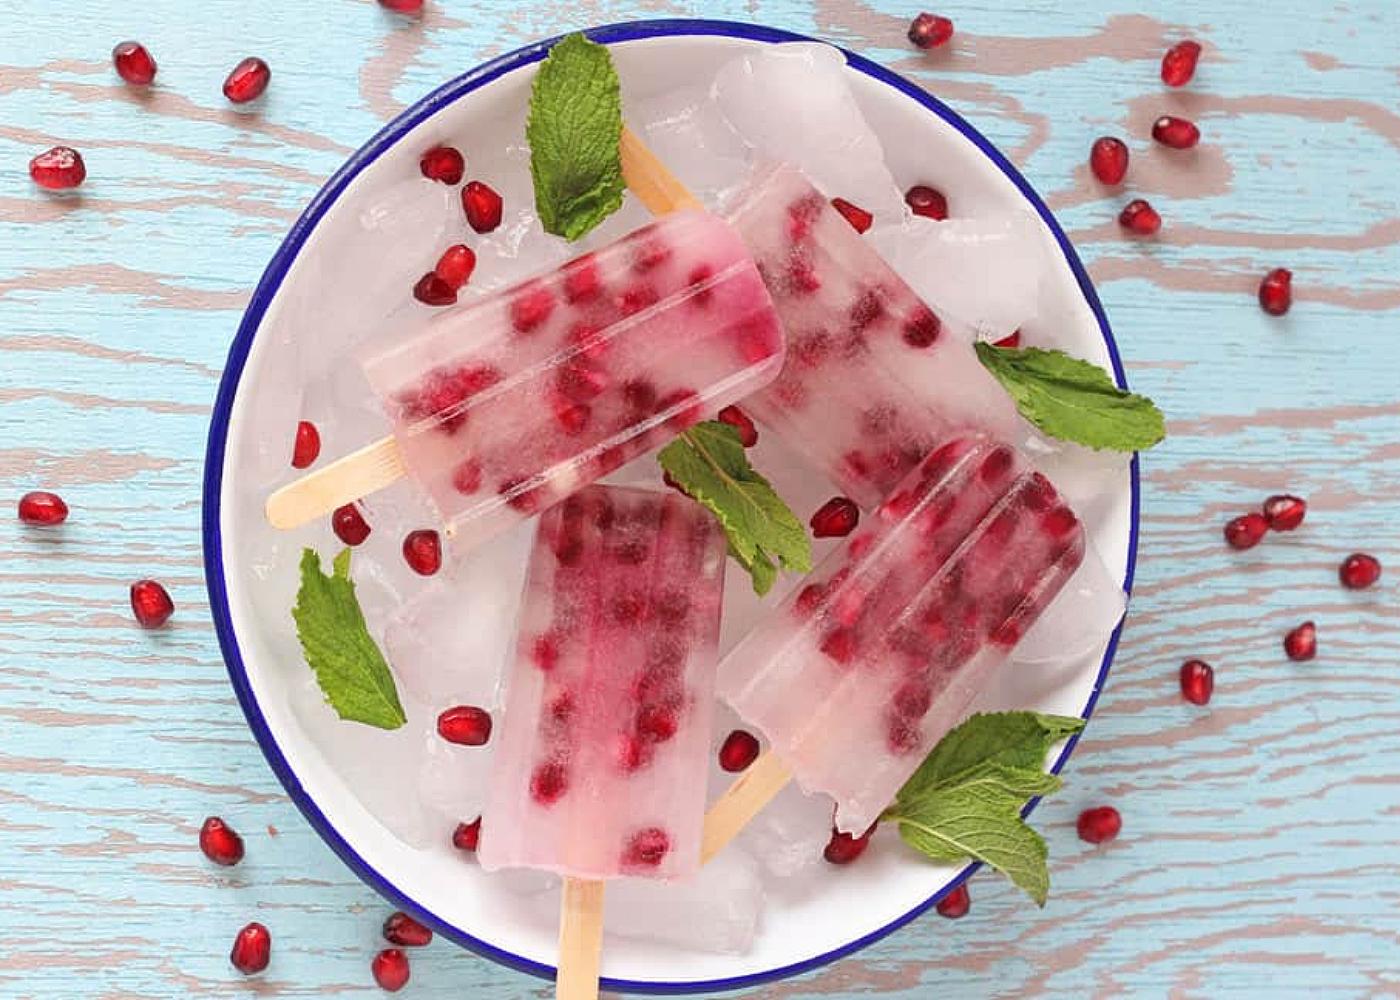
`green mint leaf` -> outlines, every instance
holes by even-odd
[[[811,569],[811,546],[805,527],[763,476],[751,467],[736,429],[720,421],[708,421],[693,426],[668,445],[657,455],[660,465],[684,491],[716,515],[725,530],[731,554],[751,575],[756,593],[765,594],[776,579],[778,568],[805,573]]]
[[[1083,729],[1084,721],[1080,718],[1040,714],[1024,710],[973,715],[943,737],[939,743],[901,789],[897,801],[907,801],[939,788],[964,782],[989,765],[1043,771],[1050,747]]]
[[[974,344],[979,360],[1010,394],[1022,415],[1047,435],[1098,449],[1129,451],[1150,448],[1165,437],[1165,423],[1162,413],[1149,398],[1120,389],[1102,368],[1057,350],[997,348],[982,341]]]
[[[545,231],[573,241],[585,235],[621,206],[624,188],[619,147],[622,128],[620,86],[608,49],[575,32],[556,44],[542,63],[533,85],[526,131],[529,146],[537,212]]]
[[[301,582],[292,614],[304,655],[328,701],[342,719],[391,730],[406,724],[406,715],[398,697],[392,673],[374,639],[370,636],[349,575],[351,552],[347,547],[334,559],[332,576],[323,574],[319,554],[308,547],[303,551],[300,567]]]

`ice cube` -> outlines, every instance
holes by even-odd
[[[743,183],[749,172],[749,147],[733,129],[712,98],[709,85],[695,85],[672,90],[654,97],[629,104],[627,115],[629,121],[640,122],[641,136],[653,153],[674,172],[701,201],[715,206]]]
[[[823,860],[823,851],[831,837],[835,803],[829,796],[818,794],[806,795],[796,782],[790,782],[758,815],[740,835],[736,842],[752,855],[769,875],[784,879],[808,873]]]
[[[487,774],[493,754],[492,744],[481,747],[456,746],[441,739],[429,741],[418,773],[417,792],[425,810],[439,821],[443,838],[460,822],[468,822],[481,815],[484,803]]]
[[[748,952],[755,937],[763,903],[763,893],[757,861],[735,845],[729,846],[693,877],[669,882],[650,879],[618,878],[609,882],[605,898],[605,928],[607,936],[658,942],[704,952],[736,954]]]

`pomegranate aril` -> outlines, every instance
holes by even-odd
[[[536,329],[546,321],[554,310],[554,299],[549,289],[538,283],[532,283],[519,292],[511,302],[509,308],[512,325],[517,332],[528,333]]]
[[[1018,349],[1021,344],[1021,330],[1017,329],[1005,337],[993,342],[993,346],[1002,349]]]
[[[405,537],[402,546],[403,557],[412,570],[422,576],[430,576],[438,572],[442,563],[441,545],[438,531],[431,529],[419,529],[411,532]]]
[[[1292,272],[1285,268],[1276,268],[1269,271],[1261,281],[1258,291],[1258,300],[1262,309],[1270,315],[1281,316],[1288,312],[1292,303],[1292,292],[1291,288]]]
[[[908,40],[918,48],[925,49],[938,47],[948,42],[954,32],[954,24],[949,18],[925,12],[917,15],[911,22],[907,32]]]
[[[843,496],[838,496],[830,499],[819,508],[810,519],[810,524],[815,537],[843,537],[850,534],[858,524],[860,513],[858,506],[851,500]]]
[[[941,192],[927,185],[914,185],[905,192],[905,202],[914,214],[939,221],[945,220],[948,215],[947,199]]]
[[[1343,586],[1352,589],[1364,589],[1371,586],[1380,578],[1382,569],[1380,562],[1373,556],[1363,553],[1354,553],[1345,558],[1339,567],[1339,578]]]
[[[30,159],[29,172],[33,181],[41,187],[51,190],[62,190],[74,188],[81,184],[87,175],[82,155],[77,150],[66,146],[56,146]]]
[[[1182,694],[1185,699],[1195,705],[1204,705],[1210,702],[1213,691],[1213,668],[1203,660],[1191,659],[1184,662],[1180,668],[1179,681]]]
[[[532,798],[541,805],[550,805],[562,797],[568,789],[568,772],[564,765],[558,762],[548,762],[537,767],[531,776],[530,789]]]
[[[415,284],[413,288],[413,297],[426,305],[437,307],[455,304],[457,297],[457,289],[444,279],[435,271],[428,271]]]
[[[865,233],[871,226],[873,222],[873,214],[842,198],[838,197],[832,199],[832,205],[851,225],[858,233]]]
[[[345,544],[352,547],[362,544],[371,533],[371,527],[365,520],[356,503],[351,503],[338,508],[332,514],[331,522],[334,534]]]
[[[965,881],[957,886],[936,903],[936,911],[942,916],[949,919],[958,919],[966,915],[970,909],[970,895]]]
[[[165,588],[157,581],[146,579],[137,581],[130,586],[130,602],[135,618],[142,628],[155,629],[164,625],[174,612],[174,604]]]
[[[22,496],[18,503],[18,516],[22,523],[33,526],[57,526],[67,519],[69,510],[66,504],[57,494],[46,491],[32,491]]]
[[[1108,185],[1118,185],[1124,180],[1129,164],[1129,149],[1119,138],[1106,136],[1096,139],[1091,148],[1089,163],[1094,176],[1102,183]]]
[[[501,196],[490,186],[480,181],[471,181],[466,184],[461,193],[461,200],[466,218],[472,229],[478,233],[488,233],[497,228],[501,222],[503,205]]]
[[[669,853],[671,842],[669,835],[664,829],[657,827],[650,827],[639,831],[632,835],[625,848],[621,861],[624,870],[643,871],[657,868]]]
[[[941,331],[941,322],[938,316],[925,306],[920,306],[904,323],[902,334],[905,342],[913,347],[921,349],[932,346],[937,340]]]
[[[307,421],[300,421],[297,426],[291,463],[293,468],[302,469],[309,467],[319,455],[321,444],[319,433],[314,423]]]
[[[718,752],[718,758],[721,769],[729,773],[738,773],[750,766],[760,753],[760,744],[757,738],[745,730],[734,730],[725,738]]]
[[[421,947],[429,944],[433,936],[432,931],[402,911],[396,911],[385,920],[382,929],[383,938],[391,944],[402,947]]]
[[[1118,810],[1111,806],[1101,806],[1082,811],[1077,821],[1077,831],[1080,839],[1093,844],[1103,843],[1115,839],[1121,830],[1122,822]]]
[[[476,254],[472,249],[464,244],[457,244],[449,247],[440,257],[432,272],[455,292],[461,288],[470,278],[476,265]]]
[[[1284,650],[1289,659],[1295,661],[1305,661],[1313,659],[1316,654],[1316,627],[1312,621],[1307,621],[1288,632],[1283,641]]]
[[[831,864],[838,865],[848,864],[859,858],[867,849],[871,836],[876,828],[873,824],[863,835],[855,836],[833,828],[831,837],[823,852],[824,859]]]
[[[409,961],[406,954],[398,948],[387,948],[380,951],[371,961],[371,971],[376,984],[382,989],[389,992],[397,992],[409,981],[410,975]]]
[[[247,103],[262,95],[270,82],[271,72],[267,63],[259,57],[247,57],[238,63],[229,74],[223,85],[224,96],[230,101],[237,104]]]
[[[204,855],[210,860],[222,866],[234,866],[243,859],[245,852],[244,842],[238,833],[225,823],[220,817],[210,816],[203,822],[199,834],[199,846]]]
[[[1184,40],[1169,47],[1163,55],[1161,63],[1161,78],[1164,84],[1171,87],[1182,87],[1192,79],[1202,50],[1200,44],[1192,40]]]
[[[717,415],[717,419],[733,427],[738,431],[741,444],[746,448],[756,445],[758,438],[758,432],[752,420],[738,406],[730,405],[721,409]]]
[[[450,146],[435,146],[423,153],[420,159],[420,171],[425,178],[454,186],[461,181],[465,171],[465,159],[459,151]]]
[[[475,853],[479,847],[482,819],[479,817],[469,823],[464,822],[457,825],[453,832],[452,843],[455,848],[464,852]]]
[[[1186,119],[1170,115],[1159,117],[1152,126],[1152,138],[1160,144],[1175,149],[1187,149],[1197,145],[1200,138],[1200,130],[1194,123]]]
[[[230,960],[234,967],[244,975],[256,974],[266,969],[270,961],[271,935],[265,926],[257,922],[250,922],[240,930],[235,938],[230,954]]]
[[[157,73],[157,65],[147,49],[138,42],[129,40],[118,43],[112,50],[113,63],[118,75],[127,83],[138,86],[150,85]]]
[[[424,7],[424,0],[378,0],[380,6],[396,13],[413,15],[421,13]]]
[[[1264,515],[1254,512],[1231,519],[1223,529],[1224,538],[1231,547],[1240,550],[1247,550],[1257,545],[1267,532],[1269,525]]]
[[[1158,212],[1144,199],[1134,199],[1125,206],[1120,213],[1118,220],[1121,227],[1138,235],[1153,235],[1160,230],[1162,221]]]
[[[452,482],[453,488],[462,495],[470,495],[475,493],[481,486],[483,479],[483,470],[480,462],[475,459],[466,459],[456,467],[453,473]]]
[[[1263,504],[1262,511],[1269,528],[1276,531],[1290,531],[1296,529],[1304,519],[1307,507],[1305,499],[1287,494],[1270,496]]]
[[[492,730],[492,718],[489,712],[477,706],[455,706],[440,713],[437,720],[437,733],[446,741],[454,744],[473,747],[485,745],[489,741]]]

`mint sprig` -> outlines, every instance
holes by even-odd
[[[619,80],[607,48],[576,32],[557,43],[542,63],[533,84],[526,134],[531,151],[531,165],[537,212],[545,231],[573,241],[585,235],[621,206],[624,187],[619,149],[622,121]]]
[[[1021,811],[1029,797],[1050,794],[1062,787],[1061,779],[1044,771],[1044,763],[1051,746],[1083,729],[1082,719],[1020,711],[974,715],[944,737],[899,792],[895,802],[880,819],[897,824],[902,840],[934,861],[949,863],[978,859],[999,870],[1041,906],[1049,894],[1046,842],[1021,818]]]
[[[1047,435],[1098,449],[1131,451],[1149,448],[1165,438],[1165,423],[1162,413],[1149,398],[1120,389],[1102,368],[1058,350],[1036,348],[1008,349],[977,341],[975,347],[978,359],[1011,395],[1022,415]]]
[[[342,719],[391,730],[406,724],[406,715],[400,702],[392,673],[374,639],[370,636],[349,574],[351,551],[348,547],[334,558],[332,575],[324,575],[317,551],[305,548],[300,563],[301,582],[292,614],[304,655],[330,705]]]
[[[750,573],[756,594],[764,595],[776,580],[779,568],[805,573],[811,569],[811,544],[803,524],[762,475],[751,467],[736,428],[719,421],[705,421],[686,430],[657,454],[662,467],[683,490],[717,516],[726,533],[730,554]]]

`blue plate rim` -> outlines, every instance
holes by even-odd
[[[206,584],[218,640],[235,693],[259,747],[294,803],[321,837],[353,872],[390,902],[424,920],[445,937],[502,965],[551,980],[556,968],[502,950],[459,929],[405,895],[354,851],[306,792],[272,734],[252,692],[232,624],[224,573],[220,507],[229,418],[237,391],[257,331],[284,278],[314,228],[354,178],[417,125],[465,95],[510,72],[541,60],[559,36],[505,53],[444,84],[401,113],[348,158],[315,195],[273,255],[250,300],[230,348],[214,405],[206,451],[202,511]],[[1054,216],[1018,170],[967,121],[917,84],[854,52],[838,47],[850,67],[912,98],[961,133],[999,168],[1048,226],[1098,323],[1119,386],[1128,388],[1122,362],[1107,316],[1083,264]],[[603,977],[603,989],[666,996],[754,987],[815,969],[870,946],[926,912],[981,867],[969,864],[942,889],[888,924],[840,947],[786,966],[735,977],[685,982],[653,982]],[[676,18],[622,22],[586,29],[588,37],[603,44],[681,35],[721,36],[768,43],[823,40],[783,29],[727,20]],[[1139,537],[1140,495],[1139,455],[1130,462],[1130,530],[1123,590],[1131,595]],[[1091,718],[1114,657],[1123,627],[1121,622],[1110,639],[1082,718]],[[1059,774],[1077,745],[1079,734],[1070,738],[1049,770]],[[1040,800],[1028,801],[1022,815],[1028,815]]]

